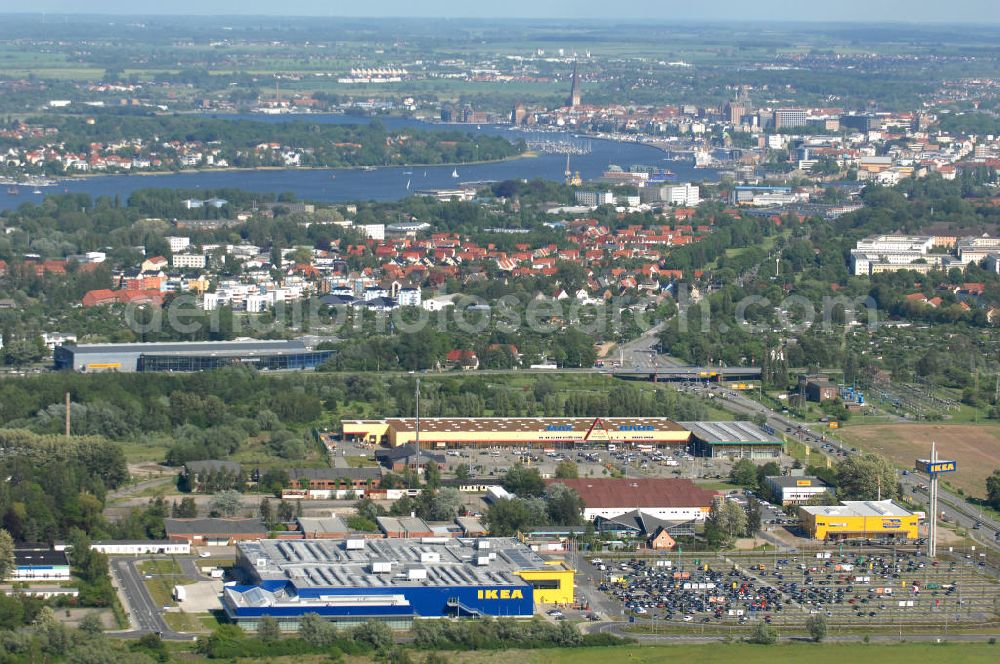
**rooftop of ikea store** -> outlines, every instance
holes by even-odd
[[[524,585],[517,572],[550,570],[554,567],[548,564],[536,553],[514,538],[416,538],[412,539],[302,540],[264,540],[237,544],[241,556],[261,581],[290,581],[300,588],[384,588],[414,586]]]

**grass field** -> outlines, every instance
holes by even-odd
[[[192,633],[209,633],[219,627],[220,623],[217,617],[211,613],[190,613],[183,611],[163,613],[165,622],[173,629],[177,631]]]
[[[958,470],[946,479],[950,484],[972,496],[983,497],[985,493],[985,480],[1000,464],[1000,425],[944,424],[883,424],[859,427],[849,426],[841,430],[839,435],[846,443],[864,450],[883,454],[902,467],[912,469],[915,458],[928,458],[932,441],[936,443],[939,457],[945,459],[955,459],[958,463]]]
[[[177,605],[172,596],[174,585],[188,585],[194,583],[194,580],[184,576],[178,563],[171,559],[157,559],[143,562],[138,568],[143,574],[151,577],[143,580],[154,602],[159,606],[172,606]]]
[[[447,653],[448,662],[467,664],[503,664],[514,660],[522,664],[605,664],[609,662],[624,662],[638,664],[657,664],[668,661],[696,661],[700,664],[769,664],[807,661],[811,664],[841,664],[845,662],[878,662],[882,664],[911,664],[915,662],[945,662],[952,664],[995,662],[1000,655],[1000,646],[983,643],[960,644],[956,643],[933,644],[907,643],[886,645],[857,643],[847,644],[815,644],[809,643],[766,646],[737,643],[729,644],[714,643],[703,645],[682,645],[600,648],[572,648],[553,650]]]

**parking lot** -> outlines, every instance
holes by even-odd
[[[949,561],[933,561],[910,549],[848,547],[805,554],[676,554],[646,557],[602,558],[586,562],[599,585],[598,589],[635,622],[697,623],[731,626],[763,620],[777,624],[800,625],[811,614],[824,614],[831,624],[905,625],[955,623],[981,623],[993,621],[1000,593],[996,581],[989,578],[979,556],[969,551]]]

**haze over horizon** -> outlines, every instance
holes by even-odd
[[[820,5],[787,0],[757,0],[749,12],[747,3],[740,0],[721,0],[705,5],[674,3],[660,7],[663,16],[650,16],[649,7],[616,6],[614,13],[609,13],[607,3],[596,0],[553,0],[542,3],[523,0],[509,0],[501,5],[478,3],[457,4],[447,0],[384,0],[379,3],[331,3],[327,0],[287,0],[279,5],[269,0],[159,0],[91,0],[82,12],[78,0],[35,0],[26,12],[24,3],[11,0],[0,0],[0,12],[134,15],[278,15],[289,16],[457,18],[537,18],[679,20],[821,21],[840,22],[1000,23],[1000,8],[995,0],[956,0],[950,3],[941,3],[936,0],[843,0],[839,3]]]

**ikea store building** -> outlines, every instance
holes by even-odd
[[[297,631],[301,616],[312,612],[329,621],[348,626],[378,619],[397,629],[408,629],[416,618],[500,616],[532,617],[538,604],[572,604],[574,571],[558,561],[547,561],[515,538],[419,538],[415,539],[267,540],[238,543],[236,566],[243,578],[242,583],[225,587],[222,600],[228,618],[247,630],[255,630],[262,616],[276,617],[284,631]]]

